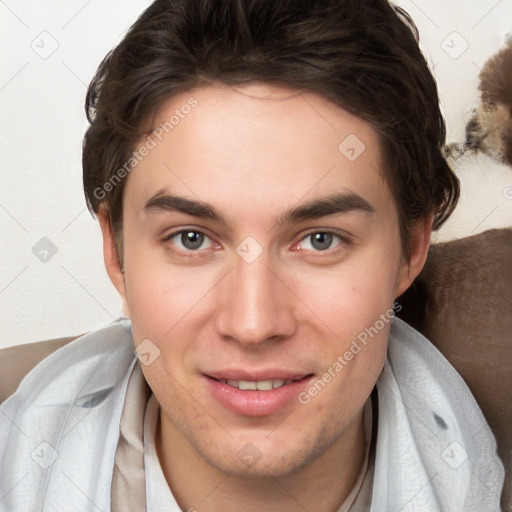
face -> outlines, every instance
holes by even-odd
[[[383,170],[378,136],[368,124],[319,96],[260,84],[242,88],[214,85],[180,94],[163,104],[154,120],[155,132],[141,143],[151,147],[128,176],[123,199],[123,275],[116,259],[105,215],[102,219],[107,268],[129,311],[136,346],[143,342],[154,360],[141,368],[161,406],[161,426],[219,469],[237,474],[287,475],[338,444],[359,416],[384,364],[393,301],[422,269],[429,231],[426,227],[412,237],[412,257],[406,262],[402,257],[397,214]],[[258,463],[244,464],[247,454]],[[171,128],[161,128],[174,115]]]

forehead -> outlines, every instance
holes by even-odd
[[[151,145],[150,149],[130,174],[124,195],[132,206],[139,207],[160,189],[166,189],[178,194],[214,204],[229,201],[230,206],[248,206],[263,211],[286,202],[288,206],[298,201],[337,191],[349,190],[378,201],[389,202],[389,191],[381,163],[381,147],[378,135],[368,123],[317,94],[259,83],[238,87],[216,84],[191,90],[172,97],[161,105],[152,121],[153,132],[138,146]]]

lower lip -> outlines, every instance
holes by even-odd
[[[236,414],[250,416],[264,416],[272,414],[281,410],[293,401],[296,400],[299,393],[305,389],[313,376],[309,376],[281,387],[266,391],[252,390],[241,390],[218,381],[210,377],[205,376],[206,383],[214,397],[225,407]]]

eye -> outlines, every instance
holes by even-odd
[[[322,231],[318,231],[309,234],[304,238],[297,245],[298,249],[303,249],[316,251],[326,251],[334,248],[340,245],[344,240],[341,236],[334,233]]]
[[[164,239],[174,245],[180,250],[184,252],[188,252],[203,249],[207,249],[213,246],[212,240],[203,233],[195,230],[183,230],[172,234],[171,234]]]

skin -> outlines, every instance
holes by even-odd
[[[215,84],[178,95],[163,103],[154,119],[155,127],[193,96],[199,103],[129,174],[123,198],[123,273],[115,247],[107,214],[100,212],[106,270],[123,299],[132,322],[135,346],[149,338],[161,353],[143,372],[162,408],[155,442],[164,474],[182,510],[207,511],[336,511],[354,485],[364,459],[363,409],[384,364],[389,330],[388,323],[307,406],[294,399],[280,411],[266,416],[239,415],[225,408],[211,395],[204,383],[204,373],[225,368],[285,368],[320,377],[367,327],[372,326],[416,277],[425,262],[431,231],[431,216],[416,225],[411,235],[411,258],[403,259],[395,205],[383,170],[379,138],[370,125],[318,95],[262,84],[237,88]],[[275,222],[285,211],[334,193],[353,193],[368,202],[374,211],[354,210],[296,222]],[[220,212],[226,223],[174,211],[148,210],[144,204],[161,191],[192,200],[206,202]],[[358,158],[350,162],[337,146],[354,133],[367,147]],[[194,252],[184,246],[180,236],[168,237],[184,228],[207,234],[203,245]],[[237,252],[237,246],[251,235],[263,252],[248,264]],[[261,456],[255,465],[247,468],[236,454],[249,441]],[[321,251],[308,234],[334,232],[331,246]]]

